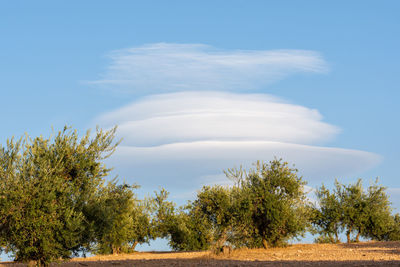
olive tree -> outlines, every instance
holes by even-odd
[[[252,246],[264,247],[284,245],[287,240],[303,235],[308,225],[308,209],[306,195],[304,188],[305,182],[297,174],[297,170],[289,167],[288,163],[276,159],[266,163],[257,161],[255,169],[251,169],[247,172],[240,169],[229,169],[226,173],[228,177],[234,180],[240,189],[239,200],[237,208],[239,214],[237,224],[248,231],[239,233],[247,234],[242,239]]]
[[[88,219],[88,204],[97,193],[99,188],[104,182],[104,177],[108,175],[110,170],[101,161],[106,158],[115,150],[117,143],[114,142],[115,128],[105,132],[99,129],[93,135],[88,131],[83,137],[79,137],[77,132],[66,127],[52,137],[46,138],[42,136],[34,138],[26,137],[17,141],[13,139],[7,141],[6,147],[0,147],[0,239],[6,250],[14,254],[16,260],[25,262],[34,261],[39,265],[46,265],[50,262],[62,258],[69,258],[75,253],[88,247],[93,238],[92,221]]]
[[[194,217],[201,221],[205,221],[208,226],[208,230],[213,237],[211,241],[213,247],[218,250],[234,235],[235,219],[235,208],[232,188],[216,185],[214,186],[204,186],[201,191],[198,192],[197,197],[191,204],[191,209],[190,214]]]
[[[319,242],[340,243],[339,233],[340,235],[342,228],[343,211],[342,210],[340,200],[335,192],[331,192],[331,191],[323,185],[321,187],[316,189],[317,202],[312,206],[310,219],[312,224],[320,235],[321,236],[315,240]]]
[[[152,239],[152,230],[148,205],[146,200],[139,200],[133,192],[139,186],[135,185],[122,184],[118,185],[114,180],[99,191],[98,197],[94,199],[89,205],[90,218],[94,223],[95,239],[91,251],[97,254],[109,254],[126,253],[134,251],[137,244],[148,242]]]
[[[341,230],[345,230],[348,244],[353,241],[359,242],[360,236],[377,240],[390,240],[390,236],[394,237],[396,230],[395,216],[391,215],[391,209],[389,200],[386,192],[386,188],[378,184],[377,180],[369,186],[367,190],[363,189],[362,180],[358,179],[354,184],[343,185],[336,180],[334,188],[332,191],[323,186],[317,190],[317,199],[318,205],[313,208],[311,220],[313,224],[323,236],[327,236],[330,242],[339,242],[338,234]]]

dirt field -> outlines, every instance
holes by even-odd
[[[336,245],[328,244],[303,244],[293,245],[285,248],[257,249],[250,250],[244,249],[234,251],[229,254],[225,254],[216,256],[208,252],[153,252],[155,253],[142,252],[126,255],[99,256],[87,258],[77,258],[65,263],[59,264],[52,264],[52,266],[70,267],[95,266],[207,266],[400,266],[400,242],[364,242],[355,244],[340,244]],[[18,267],[27,265],[12,263],[2,263],[0,266]]]

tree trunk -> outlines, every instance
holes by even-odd
[[[132,244],[131,248],[132,252],[134,251],[136,246],[137,246],[139,242],[137,241],[136,241]]]
[[[227,239],[227,235],[224,231],[221,235],[221,236],[218,240],[216,246],[217,244],[217,249],[223,248],[222,247],[225,243]]]
[[[359,241],[360,232],[358,232],[356,236],[356,242],[360,242]]]
[[[212,249],[216,255],[217,254],[218,254],[222,252],[223,248],[224,245],[227,239],[227,235],[226,232],[223,232],[220,236],[218,240],[215,243]]]
[[[264,249],[267,249],[268,247],[268,243],[266,239],[264,238],[262,238],[262,242]]]
[[[332,235],[333,234],[328,234],[329,239],[331,243],[335,243],[335,241]]]
[[[120,250],[120,248],[112,246],[112,254],[119,254]]]
[[[351,236],[350,238],[351,230],[353,229],[349,228],[347,231],[346,236],[347,234],[347,243],[351,243]]]

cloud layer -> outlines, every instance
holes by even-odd
[[[153,190],[159,186],[164,186],[176,196],[180,195],[186,198],[203,184],[225,183],[222,170],[243,164],[247,168],[257,160],[269,161],[276,157],[295,163],[301,175],[313,185],[319,185],[322,181],[360,174],[378,164],[382,158],[378,155],[364,151],[322,146],[340,132],[339,128],[324,122],[318,110],[286,102],[271,95],[250,93],[264,88],[271,83],[297,73],[325,73],[329,68],[319,52],[303,50],[219,50],[203,44],[174,44],[158,43],[114,51],[110,55],[111,63],[100,78],[90,83],[139,95],[147,95],[125,106],[103,114],[94,121],[103,128],[119,125],[118,136],[123,138],[123,142],[109,162],[123,178],[130,182],[136,182],[143,186],[145,191]]]
[[[291,74],[303,72],[320,73],[327,71],[327,65],[318,52],[304,50],[219,50],[203,44],[182,44],[158,43],[114,51],[109,55],[111,63],[105,72],[98,80],[92,81],[90,83],[119,89],[130,92],[141,93],[170,92],[190,90],[241,91],[259,89],[272,82],[283,78]]]
[[[124,137],[124,144],[135,146],[149,146],[173,143],[209,140],[232,141],[273,141],[309,144],[328,140],[339,132],[338,128],[323,122],[320,113],[316,110],[284,102],[272,96],[256,94],[238,94],[215,92],[182,92],[161,95],[151,96],[101,116],[97,121],[103,125],[111,126],[117,124],[119,125],[119,134]]]
[[[124,139],[122,145],[110,161],[122,176],[149,187],[167,185],[175,191],[196,188],[205,183],[211,183],[214,178],[221,183],[221,170],[242,164],[249,168],[255,160],[270,160],[277,156],[295,164],[306,180],[318,182],[327,179],[357,174],[379,164],[380,156],[367,152],[348,149],[314,146],[334,137],[339,132],[338,128],[322,121],[322,117],[318,111],[301,106],[285,102],[269,95],[214,92],[180,92],[147,97],[116,110],[99,116],[95,122],[104,127],[119,125],[118,135]]]
[[[381,160],[377,154],[354,150],[294,144],[290,143],[259,141],[203,141],[199,142],[179,143],[150,147],[121,146],[111,162],[120,170],[126,170],[131,172],[124,173],[135,179],[139,179],[140,183],[146,185],[168,185],[177,188],[188,188],[192,185],[201,185],[210,174],[221,174],[222,170],[242,164],[246,167],[251,167],[251,164],[257,160],[270,160],[276,157],[281,157],[290,162],[295,163],[306,180],[320,183],[322,181],[359,173],[373,167]]]

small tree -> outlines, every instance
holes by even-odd
[[[394,214],[396,215],[392,216],[392,222],[393,222],[392,226],[389,231],[387,235],[387,238],[383,240],[394,241],[399,241],[400,239],[400,215],[398,214]]]
[[[321,242],[340,243],[339,235],[341,231],[341,226],[343,215],[340,200],[335,192],[331,193],[323,184],[321,187],[316,190],[317,202],[311,209],[311,222],[321,236],[317,241]]]
[[[386,188],[378,184],[378,180],[376,180],[374,184],[370,185],[367,192],[366,203],[366,211],[368,215],[368,218],[362,230],[361,235],[365,237],[374,239],[375,240],[390,240],[390,236],[394,237],[396,230],[396,215],[394,216],[391,215],[392,210],[388,196],[386,193]]]
[[[162,188],[159,192],[155,192],[155,197],[152,199],[151,203],[152,219],[151,223],[153,228],[153,234],[154,238],[168,238],[170,235],[170,227],[176,223],[176,213],[175,215],[176,210],[175,203],[167,200],[168,198],[169,192]]]
[[[391,209],[389,200],[385,192],[385,187],[378,185],[378,181],[368,187],[367,191],[363,190],[362,181],[360,178],[356,183],[347,185],[340,184],[336,179],[335,183],[335,187],[332,193],[323,186],[317,190],[318,206],[313,208],[312,224],[317,228],[324,239],[324,235],[328,237],[331,242],[338,242],[338,231],[342,229],[346,230],[347,242],[352,242],[351,235],[355,234],[354,241],[359,242],[360,236],[377,240],[389,240],[391,235],[395,236],[395,225],[394,218],[391,214]]]
[[[70,131],[66,126],[63,131],[58,132],[56,136],[49,138],[38,137],[33,139],[28,137],[17,142],[12,139],[7,142],[7,146],[0,149],[0,238],[8,251],[14,253],[16,261],[36,261],[38,265],[46,265],[50,262],[62,258],[66,258],[88,246],[92,237],[92,222],[87,219],[87,205],[96,194],[99,187],[103,182],[103,178],[108,175],[110,169],[106,168],[101,161],[113,152],[117,144],[113,143],[115,128],[106,132],[99,130],[92,139],[89,130],[84,137],[79,138],[76,131]]]
[[[191,205],[191,215],[207,221],[207,225],[209,225],[209,230],[212,232],[214,249],[219,250],[228,240],[230,235],[234,235],[235,217],[235,208],[232,193],[232,189],[217,185],[215,186],[204,186],[201,191],[198,192],[196,200]]]
[[[133,251],[137,244],[150,241],[151,235],[151,229],[150,218],[146,203],[136,198],[132,190],[139,186],[130,186],[126,184],[118,185],[114,182],[111,182],[99,192],[99,197],[90,204],[90,210],[91,218],[94,222],[96,240],[94,244],[93,252],[99,254],[106,254],[127,253]]]
[[[290,238],[296,237],[304,233],[308,224],[308,211],[304,189],[305,182],[297,174],[297,170],[289,167],[287,162],[275,159],[268,164],[257,162],[256,169],[252,169],[247,173],[240,170],[231,169],[226,172],[230,178],[234,179],[240,188],[240,202],[239,206],[242,214],[239,218],[238,224],[248,228],[246,235],[251,236],[252,241],[248,243],[266,248],[270,246],[277,246],[285,244]]]
[[[184,207],[178,210],[175,215],[174,223],[169,226],[169,243],[172,248],[177,251],[190,251],[207,250],[211,248],[211,245],[214,239],[212,228],[207,219],[201,214],[197,213],[195,209],[189,204]]]
[[[354,231],[357,234],[355,239],[358,243],[360,234],[364,231],[368,219],[367,200],[367,196],[363,190],[361,178],[354,184],[342,185],[336,181],[335,184],[338,196],[340,199],[343,215],[342,221],[343,225],[346,229],[347,242],[350,243],[351,241],[351,235]]]

